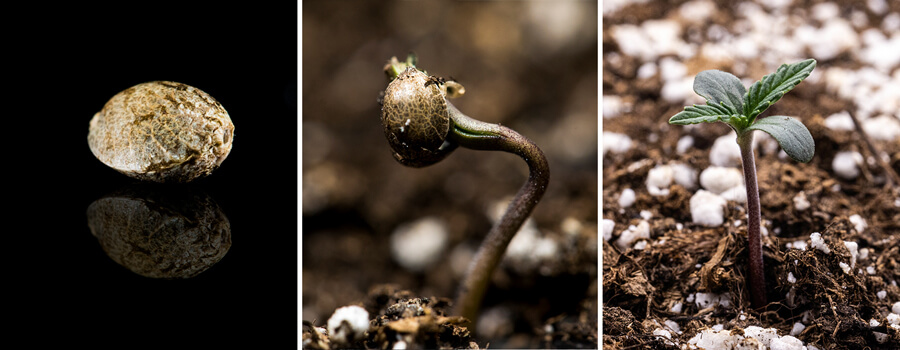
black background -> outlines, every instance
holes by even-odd
[[[92,348],[197,347],[295,348],[297,344],[297,3],[221,2],[194,5],[178,2],[124,2],[111,5],[37,5],[4,10],[5,55],[4,175],[6,205],[4,211],[4,317],[14,325],[3,332],[7,339],[23,339],[34,345],[87,345]],[[134,85],[153,80],[169,80],[189,84],[210,94],[227,109],[235,126],[233,150],[215,173],[189,185],[212,195],[232,224],[232,247],[218,264],[189,280],[159,280],[136,275],[107,256],[87,226],[86,209],[95,199],[135,182],[97,161],[86,144],[90,118],[116,93]]]

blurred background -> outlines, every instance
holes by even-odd
[[[552,254],[558,269],[533,270],[532,275],[577,276],[577,301],[596,290],[596,243],[598,142],[598,42],[597,3],[592,1],[512,2],[305,1],[302,6],[302,88],[301,92],[302,154],[302,318],[322,325],[337,307],[362,302],[370,287],[390,282],[421,296],[454,297],[461,271],[492,224],[489,214],[494,206],[512,197],[528,176],[526,163],[513,154],[459,149],[442,162],[425,168],[406,168],[393,159],[380,122],[379,94],[388,84],[382,67],[393,55],[403,60],[410,51],[418,54],[418,66],[430,74],[458,80],[466,89],[466,95],[452,102],[469,117],[510,127],[541,146],[552,168],[550,186],[532,216],[538,239],[561,239],[566,231],[594,243],[573,248],[584,254],[583,266],[561,260],[564,253]],[[400,264],[391,249],[392,233],[413,223],[421,224],[413,231],[430,233],[446,243],[433,249],[435,258],[412,267]],[[495,303],[489,290],[485,307]],[[495,334],[508,337],[512,331]]]

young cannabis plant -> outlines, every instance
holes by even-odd
[[[737,142],[741,151],[742,165],[747,193],[749,250],[749,283],[752,306],[757,310],[767,305],[760,231],[760,206],[753,150],[753,131],[761,130],[775,138],[783,150],[794,160],[806,163],[812,159],[814,152],[814,141],[809,131],[799,120],[786,116],[772,116],[756,119],[761,113],[810,75],[817,63],[813,58],[795,63],[781,65],[775,73],[767,75],[755,83],[747,90],[736,76],[729,73],[716,70],[707,70],[697,74],[693,86],[695,92],[706,99],[707,104],[689,106],[669,119],[669,124],[684,125],[701,123],[722,122],[730,126],[737,134]]]
[[[411,54],[404,63],[392,58],[384,68],[390,83],[384,92],[381,119],[385,134],[392,149],[394,158],[403,165],[414,167],[424,167],[438,162],[459,146],[477,150],[495,150],[513,153],[524,159],[529,166],[529,178],[517,193],[499,222],[492,227],[471,263],[458,292],[454,307],[454,313],[475,322],[482,299],[492,275],[511,240],[543,195],[549,181],[549,166],[544,154],[533,142],[511,129],[500,125],[487,123],[468,117],[451,104],[447,98],[461,96],[466,90],[458,83],[434,76],[430,76],[416,68],[416,57]]]

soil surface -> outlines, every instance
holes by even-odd
[[[675,19],[683,29],[681,39],[694,45],[713,40],[701,34],[717,23],[726,29],[743,17],[737,2],[721,2],[709,19],[698,24],[680,19],[681,1],[630,5],[604,14],[603,31],[603,96],[614,96],[628,105],[603,119],[603,131],[628,135],[633,144],[622,152],[607,150],[602,157],[602,216],[614,225],[602,251],[602,298],[603,348],[679,349],[691,346],[689,341],[704,329],[732,330],[737,333],[750,326],[776,329],[779,336],[790,335],[817,349],[896,349],[900,341],[900,332],[886,321],[892,305],[900,300],[900,185],[890,180],[892,175],[872,156],[863,134],[854,130],[835,130],[825,126],[825,118],[843,111],[856,113],[858,106],[814,78],[800,84],[765,113],[795,116],[808,127],[816,143],[814,160],[804,165],[780,155],[772,140],[761,140],[755,150],[764,229],[763,246],[768,306],[761,310],[751,308],[747,288],[747,219],[744,202],[727,201],[722,225],[710,227],[692,223],[690,200],[697,188],[673,183],[665,195],[652,195],[645,184],[650,170],[659,165],[682,163],[700,172],[711,165],[710,151],[716,140],[730,131],[724,123],[685,127],[670,125],[666,121],[686,104],[664,99],[661,74],[636,77],[639,66],[662,59],[627,56],[611,33],[625,25],[640,25],[650,20]],[[754,81],[778,67],[740,58],[712,61],[702,55],[687,57],[667,55],[688,67],[687,77],[707,68],[734,72],[750,66],[741,77]],[[865,157],[854,180],[837,176],[831,162],[839,151],[855,150]],[[863,13],[869,24],[856,30],[879,29],[886,15],[875,13],[862,2],[838,1],[840,14]],[[895,172],[900,172],[900,140],[872,140],[873,145]],[[643,244],[621,247],[615,243],[624,231],[646,221],[651,236]],[[830,59],[819,60],[816,71],[838,66],[853,69],[865,66],[854,54],[845,52]],[[763,11],[802,16],[820,1],[798,1],[777,10],[762,6]],[[696,302],[700,292],[726,296],[727,303],[707,305]],[[811,247],[810,235],[819,232],[831,253]],[[625,188],[635,191],[634,203],[623,207],[619,200]],[[692,136],[694,145],[680,153],[678,143],[684,136]],[[886,14],[900,11],[898,2],[891,2]],[[860,253],[851,253],[846,242],[855,242]],[[796,204],[801,193],[810,206]]]
[[[597,3],[567,2],[558,6],[542,2],[459,2],[309,1],[303,3],[302,170],[302,326],[304,348],[330,348],[343,346],[331,341],[325,325],[337,308],[356,304],[367,309],[370,327],[364,338],[344,346],[385,349],[405,345],[409,348],[598,348],[598,211],[598,62]],[[551,253],[503,261],[485,297],[478,329],[450,314],[457,286],[472,255],[491,226],[494,207],[513,196],[529,175],[525,161],[512,154],[459,148],[439,163],[423,168],[408,168],[395,161],[380,121],[379,93],[389,84],[382,68],[393,55],[403,60],[410,51],[418,55],[418,66],[429,74],[457,80],[467,92],[451,102],[470,117],[512,128],[540,146],[550,162],[550,185],[526,225],[533,240],[553,249]],[[419,227],[414,233],[432,233],[444,238],[433,259],[420,268],[408,268],[392,250],[392,238],[406,227]],[[408,254],[422,248],[406,248]]]

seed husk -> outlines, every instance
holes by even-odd
[[[439,150],[449,133],[450,123],[449,113],[444,93],[441,88],[441,84],[436,82],[424,73],[413,67],[409,67],[390,83],[385,91],[382,108],[382,123],[385,129],[385,134],[393,151],[394,158],[404,165],[418,167],[429,165],[444,157]]]

